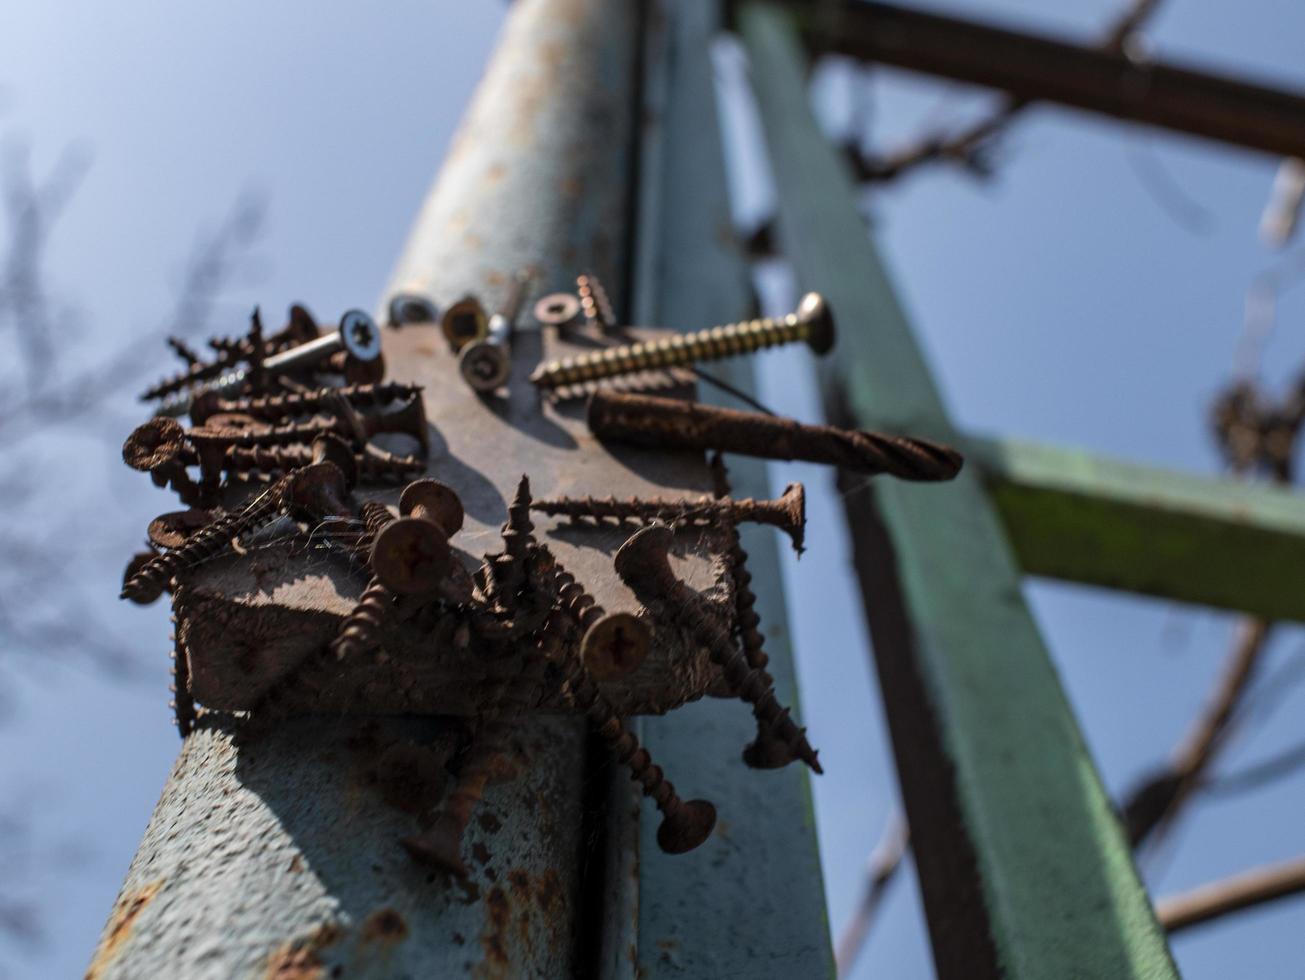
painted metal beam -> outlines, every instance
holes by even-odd
[[[655,861],[654,827],[643,827],[638,846],[651,859],[639,862],[636,975],[642,979],[745,976],[757,980],[817,979],[834,975],[813,807],[806,767],[796,764],[774,771],[749,770],[741,760],[741,748],[755,736],[755,721],[744,703],[706,698],[666,716],[642,719],[642,734],[652,753],[694,795],[708,795],[727,824],[728,845],[666,861]],[[709,47],[720,26],[717,0],[672,0],[654,5],[649,40],[647,100],[643,148],[636,321],[691,328],[740,319],[753,305],[746,268],[733,237]],[[776,690],[783,704],[796,705],[798,693],[775,534],[764,527],[742,528]],[[735,495],[770,497],[765,461],[731,457],[727,461]],[[752,364],[744,358],[712,365],[713,372],[745,390],[752,388]],[[699,384],[699,396],[708,402],[722,397],[714,388]],[[833,773],[822,778],[855,778]]]
[[[1019,99],[1054,103],[1283,156],[1305,156],[1305,95],[1185,66],[1174,65],[959,18],[885,3],[841,0],[832,4],[804,4],[809,41],[814,48],[1002,90]]]
[[[1305,620],[1305,591],[1300,588],[1299,573],[1305,566],[1305,495],[1284,489],[1228,479],[1210,479],[1097,456],[1076,450],[1012,440],[967,436],[968,462],[978,469],[1000,516],[1019,565],[1026,573],[1249,613],[1269,619]]]
[[[1163,978],[1177,975],[1123,835],[1020,590],[1020,573],[997,514],[975,472],[967,469],[950,485],[925,486],[845,475],[841,481],[873,645],[938,971],[941,978]],[[840,346],[824,379],[834,421],[958,442],[958,436],[858,212],[852,177],[820,131],[806,102],[803,55],[794,23],[781,8],[749,3],[739,14],[778,191],[780,238],[802,288],[823,291],[840,320]]]
[[[471,879],[462,885],[413,864],[397,841],[415,830],[414,816],[377,787],[388,746],[432,740],[440,730],[432,719],[311,716],[249,740],[221,721],[206,721],[187,739],[148,827],[87,975],[93,979],[155,977],[563,977],[591,971],[596,947],[584,880],[586,751],[583,722],[566,717],[522,721],[503,769],[516,777],[491,785],[470,829]],[[498,308],[517,270],[535,264],[540,290],[568,286],[578,268],[596,269],[618,293],[624,281],[636,67],[637,5],[593,0],[521,0],[513,5],[497,49],[385,294],[413,287],[447,305],[469,290]],[[448,432],[449,447],[433,452],[432,473],[481,487],[476,499],[511,486],[530,465],[529,446],[493,473],[464,465],[455,449],[470,434]],[[520,427],[539,429],[542,406],[525,378],[538,336],[519,338],[519,368],[504,416]],[[406,372],[445,344],[435,328],[414,325],[387,339],[407,346],[391,368]],[[427,386],[427,413],[439,432],[454,394],[466,401],[467,391],[450,367],[447,386]],[[543,427],[552,447],[575,446],[574,428]],[[484,546],[493,549],[502,510],[467,515],[490,524]],[[620,464],[594,460],[595,480]]]

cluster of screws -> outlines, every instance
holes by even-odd
[[[196,400],[233,397],[242,393],[263,395],[270,384],[282,384],[281,379],[313,380],[318,367],[325,361],[329,369],[354,382],[376,381],[383,371],[380,331],[370,317],[361,310],[346,311],[336,329],[323,333],[304,307],[294,306],[287,327],[265,338],[258,309],[253,312],[249,333],[242,339],[215,338],[209,343],[218,355],[214,361],[205,364],[190,347],[180,342],[170,345],[187,364],[187,369],[148,388],[141,400],[158,402],[155,414],[178,417],[190,411]]]

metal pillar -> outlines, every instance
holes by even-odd
[[[690,854],[675,863],[656,860],[651,828],[645,821],[639,845],[651,857],[639,867],[636,941],[638,977],[650,979],[747,976],[753,980],[814,980],[834,974],[808,772],[799,764],[773,771],[748,770],[740,760],[740,749],[756,730],[752,715],[741,702],[705,699],[663,717],[643,718],[642,734],[652,753],[679,779],[682,773],[713,800],[729,825],[728,846]],[[747,273],[733,236],[709,51],[719,27],[719,3],[703,0],[678,0],[654,6],[648,37],[648,79],[642,159],[635,314],[640,322],[682,325],[728,322],[747,314],[753,303]],[[785,704],[796,705],[798,693],[775,536],[766,528],[744,526],[742,530],[777,692]],[[771,496],[764,461],[730,457],[727,461],[736,496]],[[740,388],[751,389],[753,368],[746,358],[712,364],[713,371]],[[700,384],[699,396],[706,402],[722,397],[714,389]],[[821,778],[855,778],[846,773],[832,773]]]
[[[540,719],[523,727],[519,777],[491,787],[486,801],[494,816],[493,859],[502,879],[457,885],[413,865],[395,842],[413,829],[412,817],[385,803],[366,781],[378,742],[428,733],[424,720],[305,717],[246,745],[223,723],[207,723],[188,738],[137,853],[88,973],[89,978],[187,977],[488,977],[573,975],[591,942],[581,904],[583,727],[572,719]],[[390,288],[420,290],[447,304],[470,290],[495,307],[506,294],[512,274],[529,263],[539,267],[539,287],[561,288],[580,267],[595,270],[622,293],[628,228],[631,121],[636,89],[636,5],[598,0],[519,0],[436,186],[422,211]],[[539,416],[538,401],[521,377],[506,410],[515,423]],[[428,415],[439,424],[439,394],[428,391]],[[420,343],[405,356],[422,358]]]

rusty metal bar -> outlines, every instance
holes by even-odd
[[[881,3],[845,0],[835,4],[800,4],[808,42],[813,48],[1002,90],[1019,99],[1050,102],[1283,156],[1305,156],[1305,94],[1179,65],[1149,61],[1078,44],[959,18]]]
[[[572,976],[593,960],[582,883],[584,732],[580,722],[558,718],[525,721],[506,762],[517,778],[490,785],[467,844],[484,858],[462,886],[413,864],[397,841],[412,832],[414,818],[376,790],[375,775],[386,746],[432,738],[434,723],[425,719],[310,717],[294,720],[248,742],[225,723],[202,720],[185,745],[142,841],[87,975],[95,979],[151,977],[327,977]],[[446,304],[471,290],[496,309],[517,269],[538,264],[540,288],[556,288],[570,281],[577,267],[595,269],[614,286],[623,286],[633,110],[637,85],[637,5],[594,0],[521,0],[513,5],[499,45],[381,304],[395,291],[417,291]],[[502,494],[503,474],[459,471],[453,433],[432,454],[432,469],[480,487],[482,501]],[[411,371],[444,340],[416,324],[387,336],[387,347],[406,348],[402,368]],[[539,401],[520,370],[512,381],[510,414],[522,426],[540,415]],[[427,412],[438,425],[451,401],[427,387]],[[528,450],[511,462],[513,482],[530,463]],[[468,397],[454,369],[444,390]],[[470,514],[497,525],[503,514]]]

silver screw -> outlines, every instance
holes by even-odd
[[[341,318],[338,329],[305,343],[266,358],[263,362],[263,370],[271,374],[293,370],[313,364],[340,350],[345,350],[359,362],[373,362],[381,355],[381,334],[374,320],[365,311],[354,309],[346,312]],[[241,367],[165,401],[157,408],[156,416],[180,416],[188,413],[195,396],[212,393],[220,397],[229,397],[239,393],[248,375],[248,368]]]
[[[529,271],[522,271],[516,277],[503,309],[489,318],[486,337],[471,342],[462,348],[459,358],[459,371],[466,382],[477,392],[486,393],[493,392],[508,380],[511,367],[511,341],[531,278]]]

